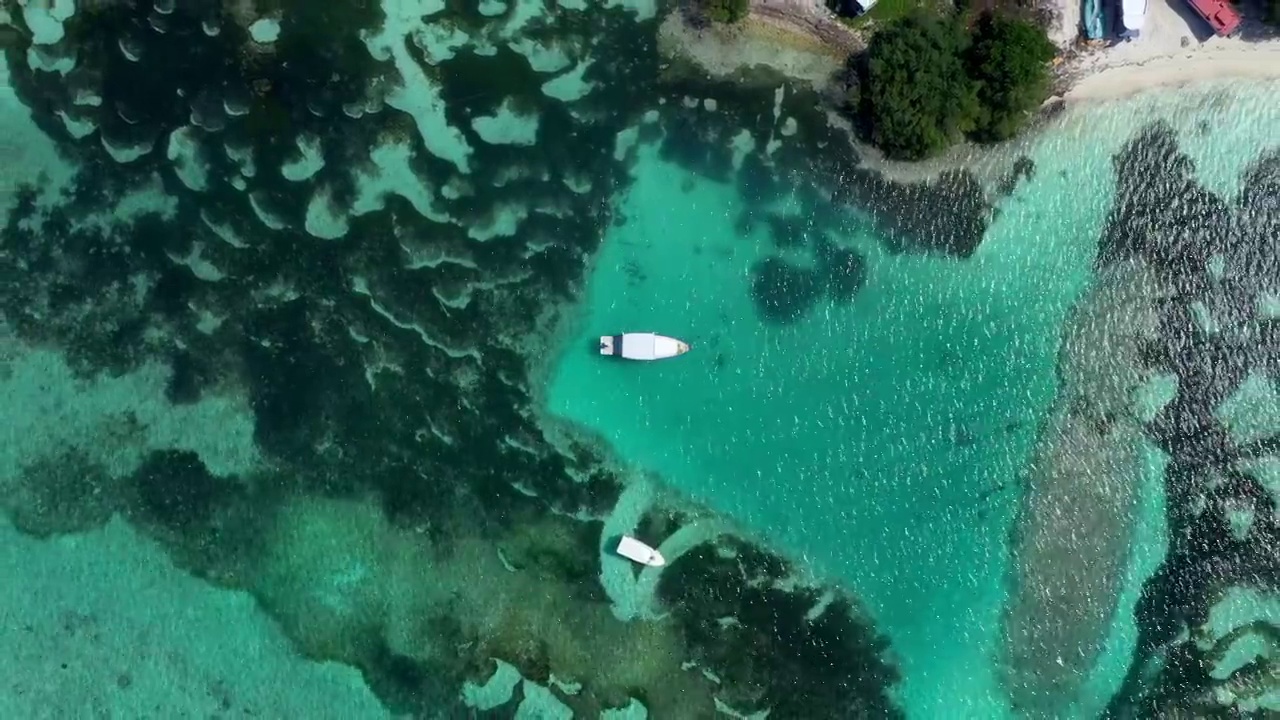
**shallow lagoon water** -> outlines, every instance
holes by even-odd
[[[326,699],[334,717],[383,716],[370,691],[398,716],[463,716],[474,710],[518,717],[634,717],[709,717],[722,699],[778,718],[891,715],[883,694],[893,676],[871,631],[885,631],[905,677],[898,698],[914,717],[998,717],[1006,554],[1020,472],[1054,394],[1058,327],[1089,284],[1092,255],[1113,188],[1110,157],[1142,123],[1170,114],[1205,183],[1231,196],[1241,168],[1277,137],[1276,91],[1170,93],[1070,116],[1029,148],[1038,172],[1005,202],[979,253],[967,260],[886,255],[871,223],[791,190],[748,204],[733,187],[699,179],[641,147],[631,187],[614,197],[639,117],[690,137],[757,133],[756,147],[802,141],[806,128],[780,121],[783,94],[758,94],[695,81],[664,111],[652,37],[653,3],[482,3],[480,7],[408,2],[300,4],[281,21],[197,16],[216,8],[157,1],[80,8],[64,30],[76,43],[53,43],[72,4],[23,11],[38,47],[9,46],[17,185],[24,169],[42,193],[12,193],[2,255],[24,282],[7,284],[0,336],[15,436],[0,472],[6,513],[23,533],[59,536],[13,555],[11,578],[77,562],[134,580],[97,584],[99,627],[115,634],[106,656],[63,610],[85,611],[84,578],[71,572],[37,599],[10,592],[8,608],[43,617],[38,635],[10,633],[14,716],[57,702],[164,704],[174,715],[238,711],[286,717],[318,696],[247,692],[226,695],[236,654],[223,652],[230,623],[260,637],[275,617],[273,678],[292,662],[299,689],[324,661],[351,666],[352,710]],[[764,212],[845,216],[830,239],[862,254],[868,281],[851,303],[819,302],[793,325],[762,323],[750,298],[752,265],[772,253]],[[1098,503],[1114,538],[1140,538],[1122,582],[1092,583],[1121,620],[1090,617],[1080,648],[1111,635],[1078,714],[1093,715],[1124,674],[1134,642],[1133,599],[1164,553],[1159,452],[1132,473],[1144,492],[1134,517]],[[766,546],[702,534],[721,525],[660,503],[640,509],[607,455],[572,439],[556,447],[528,404],[541,396],[632,464],[735,518]],[[699,348],[681,361],[647,367],[605,364],[591,351],[596,334],[638,326],[680,334]],[[543,361],[544,319],[579,283],[584,263],[596,270],[550,389],[529,388],[528,363]],[[132,621],[166,613],[210,615],[217,596],[245,611],[236,622],[207,625],[217,642],[176,634],[137,643]],[[611,533],[629,528],[690,550],[662,572],[635,577],[607,548]],[[768,553],[773,546],[865,600],[876,628],[851,620],[857,609]],[[170,657],[175,645],[194,670],[189,683],[127,656]],[[192,576],[212,580],[204,595],[135,596]],[[35,166],[79,158],[71,197],[54,197],[73,167],[36,179]],[[621,623],[619,610],[649,609],[650,592],[666,603],[664,620]],[[1143,616],[1142,629],[1193,615],[1201,599]],[[255,99],[252,90],[338,87],[339,92]],[[713,154],[685,142],[681,159],[715,172]],[[1225,583],[1184,559],[1184,586]],[[1251,615],[1214,609],[1215,638]],[[611,202],[625,219],[596,253]],[[812,119],[812,101],[790,93],[785,113]],[[1077,567],[1053,551],[1043,576]],[[810,263],[812,246],[780,253]],[[127,688],[164,687],[164,698]]]
[[[891,641],[904,674],[899,698],[912,717],[998,717],[1010,712],[996,683],[996,649],[1016,480],[1055,395],[1055,366],[1061,326],[1072,304],[1090,282],[1093,255],[1115,188],[1110,156],[1143,125],[1161,117],[1173,124],[1206,185],[1227,195],[1243,169],[1276,135],[1276,85],[1231,94],[1219,91],[1152,94],[1105,107],[1075,110],[1031,145],[1036,174],[1003,201],[978,253],[970,259],[889,255],[882,251],[868,222],[850,216],[839,241],[867,257],[867,282],[850,304],[820,301],[796,323],[779,325],[760,320],[750,296],[752,264],[775,252],[763,222],[744,236],[735,223],[746,203],[733,186],[696,178],[642,146],[621,211],[627,220],[609,233],[597,258],[574,337],[565,348],[547,393],[549,412],[598,432],[627,460],[737,520],[822,575],[843,581],[865,600]],[[1138,587],[1163,556],[1162,460],[1154,455],[1134,479],[1143,484],[1133,562],[1106,652],[1077,710],[1095,715],[1118,686],[1135,639],[1131,615]],[[593,349],[596,336],[631,330],[653,330],[690,340],[695,351],[674,361],[649,365],[602,362]],[[799,199],[782,195],[771,209],[798,212]]]

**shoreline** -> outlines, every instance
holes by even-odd
[[[1071,79],[1067,88],[1058,98],[1068,103],[1092,102],[1123,98],[1154,89],[1165,89],[1217,81],[1280,80],[1280,39],[1255,41],[1236,40],[1230,45],[1203,45],[1175,54],[1163,54],[1128,62],[1098,62],[1090,57],[1078,76]]]
[[[834,15],[816,0],[751,0],[749,16],[734,25],[713,24],[700,28],[689,23],[680,8],[670,11],[661,23],[658,34],[658,47],[665,60],[685,59],[713,77],[726,78],[763,66],[795,80],[809,83],[817,89],[826,86],[841,69],[850,54],[865,49],[865,42],[861,35],[836,19]]]
[[[1151,5],[1141,38],[1104,47],[1090,47],[1070,37],[1079,15],[1076,0],[1046,0],[1057,5],[1055,25],[1049,30],[1062,58],[1053,71],[1054,90],[1027,127],[1013,139],[990,146],[961,141],[939,157],[917,162],[885,160],[877,150],[849,136],[863,160],[860,164],[898,182],[927,181],[950,169],[974,170],[985,185],[1005,175],[1013,162],[1064,112],[1075,107],[1129,98],[1154,91],[1226,81],[1280,81],[1280,31],[1270,31],[1255,20],[1247,20],[1241,29],[1256,39],[1222,38],[1196,39],[1208,30],[1186,15],[1181,0],[1156,0]],[[749,69],[765,67],[824,92],[833,85],[849,53],[866,48],[865,35],[841,22],[818,0],[751,0],[750,15],[738,25],[694,29],[678,10],[670,12],[659,31],[659,47],[668,60],[682,58],[718,79],[727,79]],[[828,114],[833,125],[848,125],[832,111]]]
[[[1220,38],[1196,39],[1206,30],[1183,16],[1178,0],[1155,0],[1143,38],[1106,47],[1088,48],[1069,37],[1062,27],[1051,28],[1050,37],[1059,48],[1061,61],[1054,72],[1056,89],[1045,105],[1121,98],[1153,89],[1221,80],[1280,80],[1280,29],[1269,30],[1255,20],[1247,20],[1241,30],[1260,39]],[[660,28],[660,42],[669,56],[683,56],[714,76],[724,77],[751,67],[767,66],[793,79],[811,83],[820,91],[843,66],[846,56],[866,48],[865,35],[841,22],[817,0],[752,0],[749,16],[737,26],[690,27],[678,10],[670,13]],[[1074,0],[1059,0],[1061,17],[1073,18]]]

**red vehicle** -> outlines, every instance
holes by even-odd
[[[1226,0],[1187,0],[1188,4],[1211,26],[1218,36],[1229,36],[1237,29],[1241,22],[1240,16]]]

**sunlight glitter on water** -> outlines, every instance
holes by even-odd
[[[759,226],[744,237],[733,225],[744,204],[733,187],[693,178],[644,148],[634,171],[636,181],[620,207],[629,221],[606,237],[582,311],[581,332],[561,359],[548,393],[550,411],[604,435],[625,458],[744,523],[824,574],[841,578],[870,605],[905,672],[900,697],[912,717],[993,717],[1009,713],[995,673],[1014,484],[1054,396],[1059,332],[1068,310],[1090,282],[1093,253],[1115,189],[1110,156],[1146,122],[1166,117],[1214,188],[1232,181],[1275,135],[1277,87],[1255,87],[1235,93],[1192,91],[1145,96],[1114,105],[1073,111],[1034,144],[1035,176],[1003,202],[979,252],[968,261],[885,254],[870,227],[852,218],[838,242],[866,256],[868,280],[849,305],[820,299],[793,325],[761,322],[751,302],[751,266],[775,252]],[[1160,520],[1119,519],[1137,528],[1137,547],[1107,651],[1077,710],[1094,714],[1119,684],[1133,643],[1131,612],[1138,584],[1152,571],[1152,552],[1160,556]],[[695,352],[671,363],[643,366],[602,363],[586,349],[592,336],[632,330],[662,331],[691,341]],[[1138,512],[1160,514],[1159,482],[1144,482]],[[1134,477],[1158,478],[1161,462],[1133,468]],[[781,197],[773,209],[795,213],[795,198]],[[801,249],[780,251],[800,264],[812,262]]]

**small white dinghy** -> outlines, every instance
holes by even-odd
[[[630,536],[622,536],[616,551],[620,556],[641,564],[654,567],[663,567],[666,563],[665,559],[658,550]]]
[[[634,360],[651,361],[679,356],[689,351],[689,345],[677,339],[652,333],[624,333],[619,335],[601,336],[599,348],[601,355],[614,356]]]

